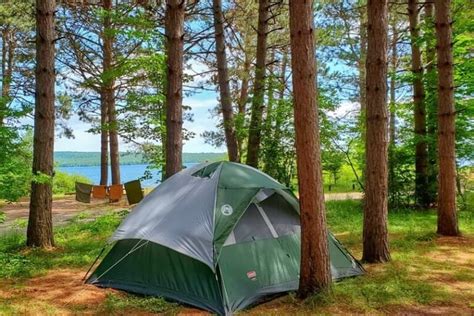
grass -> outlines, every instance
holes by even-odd
[[[124,310],[136,310],[145,311],[153,313],[173,313],[178,306],[177,304],[170,303],[161,298],[157,297],[143,297],[132,295],[127,294],[123,295],[119,295],[111,293],[108,293],[101,309],[104,313],[108,314],[112,314],[121,312]]]
[[[335,283],[330,294],[318,294],[303,301],[297,300],[293,294],[243,312],[253,314],[332,314],[365,313],[369,314],[416,313],[412,308],[427,310],[440,307],[447,308],[463,308],[462,312],[469,314],[474,306],[474,289],[465,286],[474,283],[473,263],[474,214],[472,208],[459,212],[460,229],[466,237],[447,241],[436,237],[436,211],[389,210],[390,249],[392,261],[383,265],[366,265],[367,275]],[[55,229],[56,248],[52,250],[25,249],[25,236],[16,233],[0,236],[0,315],[22,314],[28,306],[34,305],[39,314],[78,313],[111,314],[138,313],[158,313],[173,314],[180,311],[182,307],[159,298],[134,296],[117,292],[98,290],[94,295],[104,295],[96,304],[74,304],[58,305],[54,300],[30,298],[23,289],[28,289],[32,280],[46,276],[48,272],[68,269],[83,274],[127,212],[109,212],[91,222],[87,213],[80,213],[68,225]],[[328,225],[338,238],[358,259],[361,255],[362,233],[362,212],[361,201],[327,201],[327,213]],[[11,297],[2,293],[20,291]],[[467,253],[472,257],[463,257]]]
[[[325,193],[336,193],[357,192],[361,191],[360,187],[357,182],[356,178],[352,170],[349,165],[343,165],[338,173],[336,183],[334,183],[333,175],[327,172],[323,172],[323,177],[324,189]],[[360,175],[360,171],[356,171],[359,173]]]
[[[407,210],[390,210],[389,215],[390,247],[392,261],[384,265],[365,265],[369,272],[365,277],[345,280],[334,285],[331,294],[317,295],[306,300],[300,308],[314,310],[322,306],[330,311],[339,310],[344,307],[347,312],[360,313],[394,312],[393,307],[422,306],[458,304],[468,307],[474,301],[474,296],[465,295],[462,291],[456,292],[449,285],[443,284],[449,281],[473,282],[474,278],[473,269],[463,265],[452,265],[447,257],[438,261],[431,253],[439,248],[435,232],[436,228],[436,213],[432,210],[419,212]],[[361,201],[331,201],[327,203],[328,224],[331,230],[336,233],[341,242],[360,258],[361,254],[362,234],[362,212]],[[459,213],[460,230],[472,240],[474,233],[474,211],[463,211]],[[463,252],[463,246],[456,248],[451,246],[448,253]],[[436,282],[437,274],[446,278],[443,282]],[[473,263],[474,257],[466,262]]]
[[[3,268],[0,271],[0,278],[29,278],[43,273],[48,270],[58,268],[84,267],[91,263],[105,244],[106,239],[110,236],[123,218],[127,211],[115,213],[111,212],[98,218],[94,221],[87,221],[87,215],[83,213],[78,214],[68,225],[55,229],[55,237],[56,249],[52,250],[30,249],[25,248],[25,235],[17,232],[5,235],[0,238],[0,264]],[[23,225],[20,222],[18,226]]]

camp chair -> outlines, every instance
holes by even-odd
[[[107,195],[107,186],[103,185],[94,185],[92,188],[92,197],[94,198],[101,199],[105,199]]]
[[[109,202],[116,202],[120,201],[123,195],[123,185],[121,184],[114,184],[109,187]]]
[[[76,196],[76,200],[83,203],[90,203],[91,193],[92,189],[92,185],[89,184],[76,182],[75,185]]]
[[[130,205],[138,203],[142,200],[144,195],[142,190],[140,181],[138,180],[134,180],[132,181],[126,182],[124,185],[128,201]]]

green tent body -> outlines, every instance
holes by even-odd
[[[112,248],[86,282],[99,286],[120,289],[130,292],[163,297],[198,307],[219,314],[228,314],[259,302],[274,295],[298,289],[300,262],[300,229],[298,200],[291,191],[264,173],[245,165],[228,162],[215,162],[196,166],[186,169],[166,180],[142,200],[122,223],[111,238]],[[329,232],[328,239],[332,275],[334,280],[364,274],[363,268]]]

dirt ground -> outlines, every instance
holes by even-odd
[[[122,295],[119,291],[108,289],[100,289],[94,286],[83,284],[84,271],[76,269],[60,269],[52,270],[45,275],[33,278],[16,285],[13,281],[0,281],[0,299],[9,300],[17,312],[27,315],[41,315],[45,314],[66,315],[84,314],[91,315],[103,314],[102,306],[110,293]],[[407,306],[384,306],[379,314],[394,315],[474,315],[474,308],[466,303],[474,302],[474,283],[454,278],[445,271],[434,269],[418,276],[433,284],[439,284],[456,294],[451,302],[440,305],[426,306],[411,305]],[[469,269],[474,275],[474,238],[457,238],[443,237],[438,239],[436,249],[426,254],[425,259],[442,262],[448,265],[459,265]],[[342,315],[355,314],[351,306],[344,303],[324,306],[315,310],[310,310],[290,302],[288,297],[283,297],[258,306],[242,313],[250,315],[284,315],[335,314]],[[187,307],[180,307],[172,314],[185,315],[207,315],[207,313],[199,310]],[[137,310],[133,311],[120,311],[120,315],[148,315],[149,313]],[[378,265],[366,266],[368,273],[385,267]],[[418,264],[414,261],[413,268]],[[461,291],[463,296],[458,295]]]
[[[66,223],[75,216],[82,212],[88,212],[88,217],[93,218],[104,214],[105,211],[112,210],[118,210],[130,207],[125,198],[116,203],[108,203],[108,201],[99,199],[92,199],[90,204],[78,202],[73,195],[53,199],[53,207],[52,211],[53,215],[53,221],[54,225],[61,225]],[[5,213],[6,219],[4,223],[0,224],[0,234],[12,228],[21,228],[20,222],[28,219],[29,207],[29,199],[23,199],[18,202],[0,206],[0,210]]]

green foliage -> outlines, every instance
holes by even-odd
[[[336,176],[337,182],[335,184],[334,179],[334,173],[327,171],[323,168],[323,173],[324,193],[336,193],[355,192],[359,192],[361,191],[356,179],[353,171],[349,165],[345,162],[345,158],[341,160],[342,165],[340,167],[337,171]],[[357,174],[361,171],[356,170]],[[324,152],[323,155],[324,158]]]
[[[0,224],[4,223],[6,219],[6,216],[4,212],[0,211]]]
[[[27,132],[24,136],[20,136],[13,128],[2,126],[0,129],[0,145],[3,149],[0,153],[0,199],[4,199],[8,201],[16,201],[20,198],[25,196],[29,193],[32,177],[31,171],[32,165],[32,136],[31,132]]]
[[[289,187],[292,186],[293,180],[296,175],[296,170],[294,137],[293,116],[293,108],[291,100],[283,99],[274,101],[273,110],[267,114],[263,135],[262,144],[261,146],[263,170],[278,181]]]
[[[75,192],[75,182],[88,183],[92,183],[90,179],[76,174],[70,174],[59,171],[56,171],[53,180],[53,194],[64,194],[68,193]]]

